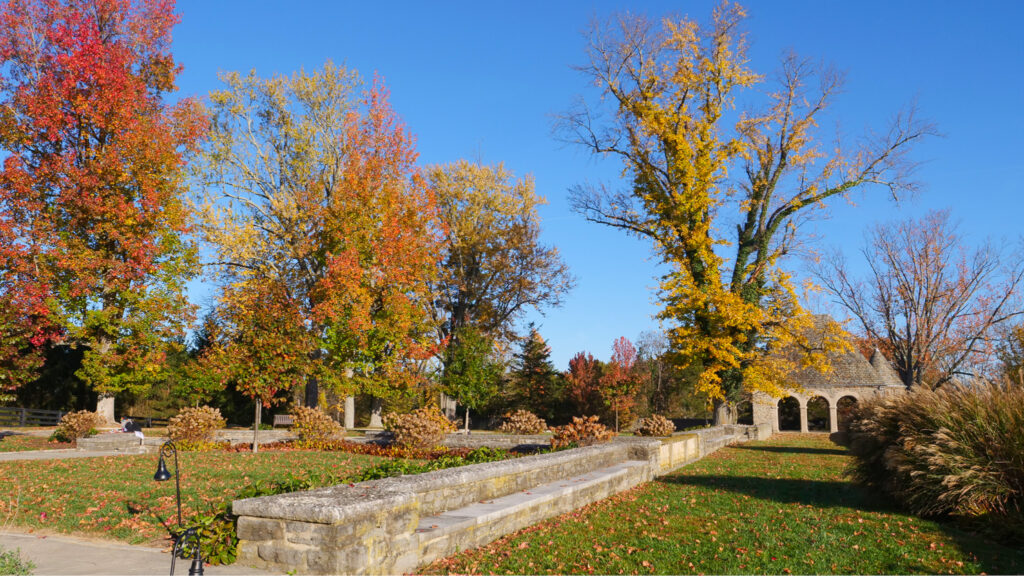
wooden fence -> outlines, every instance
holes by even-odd
[[[18,427],[33,426],[55,426],[66,412],[65,411],[22,408],[10,407],[0,407],[0,426]]]

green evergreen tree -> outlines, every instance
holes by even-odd
[[[513,403],[547,420],[555,418],[563,398],[563,388],[559,372],[555,369],[550,359],[550,349],[532,322],[529,326],[529,334],[522,342],[522,350],[514,356],[512,379],[512,399]]]

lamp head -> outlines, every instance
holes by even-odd
[[[168,480],[172,477],[166,466],[164,457],[161,452],[159,459],[157,471],[154,475],[154,480],[159,482]]]

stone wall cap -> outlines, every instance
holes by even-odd
[[[462,466],[413,475],[393,477],[351,484],[344,484],[304,491],[243,499],[232,502],[232,511],[234,515],[334,524],[374,515],[382,511],[394,509],[415,501],[418,494],[464,484],[468,482],[524,473],[534,470],[561,466],[581,456],[624,450],[631,445],[658,445],[656,440],[636,438],[552,453],[535,455],[494,462]]]

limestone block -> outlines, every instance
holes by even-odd
[[[239,540],[263,541],[278,540],[283,539],[285,534],[284,524],[282,521],[244,516],[238,518],[236,530]]]
[[[288,566],[292,569],[304,570],[306,566],[306,550],[302,548],[290,546],[282,542],[263,542],[258,545],[258,554],[259,558],[271,564],[282,566]]]

